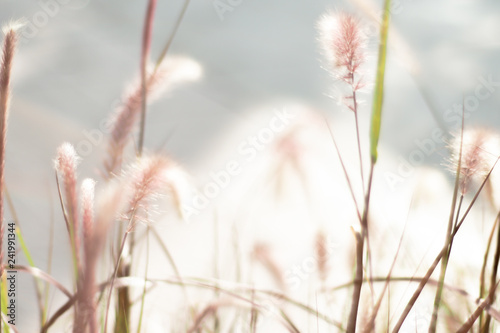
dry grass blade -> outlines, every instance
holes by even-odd
[[[149,229],[151,230],[154,237],[156,238],[157,242],[165,255],[173,270],[176,277],[180,282],[183,294],[186,301],[186,302],[193,313],[194,315],[194,307],[190,305],[189,299],[188,298],[188,294],[186,289],[182,282],[182,277],[174,260],[173,257],[168,249],[168,248],[164,242],[161,238],[154,226],[153,226]]]
[[[174,25],[174,26],[173,30],[168,39],[157,62],[155,68],[155,72],[161,64],[165,58],[175,37],[183,19],[189,5],[190,1],[191,0],[184,0],[184,4],[178,17]]]
[[[46,322],[42,327],[40,331],[42,333],[47,333],[49,328],[65,313],[72,308],[75,302],[76,298],[77,297],[73,297],[70,299],[59,308]]]
[[[442,259],[439,279],[440,283],[436,291],[433,308],[433,311],[429,328],[429,333],[434,333],[436,330],[439,307],[442,295],[442,290],[444,282],[448,261],[451,251],[452,241],[453,243],[452,232],[455,225],[456,227],[456,222],[454,223],[456,213],[458,219],[459,211],[456,211],[457,201],[460,183],[462,166],[463,150],[464,124],[464,116],[462,116],[462,123],[461,132],[458,161],[456,169],[455,182],[453,196],[447,230],[445,244],[449,244]],[[461,196],[460,205],[462,204],[463,195]]]
[[[256,289],[256,291],[263,294],[267,294],[294,306],[305,311],[310,314],[315,316],[325,322],[338,328],[343,332],[345,332],[345,330],[340,322],[334,320],[330,318],[316,309],[310,307],[302,303],[292,299],[285,295],[273,291],[269,291]]]
[[[439,263],[443,256],[448,252],[450,243],[446,243],[431,265],[423,279],[418,286],[404,310],[399,319],[392,332],[396,333],[400,330],[402,325],[428,281],[429,281],[430,277]],[[495,163],[492,167],[479,188],[476,193],[463,215],[459,222],[455,227],[451,235],[450,240],[452,241],[455,236],[464,222],[470,211],[474,205],[478,197],[488,180],[499,159],[497,159]]]
[[[378,300],[373,309],[369,319],[365,326],[363,330],[364,333],[368,333],[375,330],[375,320],[381,305],[386,291],[391,281],[392,273],[394,269],[396,262],[400,252],[406,230],[408,223],[408,217],[407,217],[398,245],[393,261],[390,268],[383,288]],[[370,278],[370,283],[373,283],[373,277]],[[410,208],[412,205],[410,203]],[[413,203],[413,198],[412,201]]]
[[[346,330],[342,328],[341,323],[334,321],[325,315],[306,305],[291,299],[285,295],[274,291],[261,290],[248,286],[240,286],[231,290],[225,287],[221,287],[223,281],[213,284],[206,282],[200,281],[200,279],[191,279],[185,278],[183,284],[187,286],[207,289],[216,290],[223,294],[230,296],[238,300],[248,303],[263,314],[267,312],[266,308],[260,305],[252,300],[242,296],[240,292],[244,291],[250,293],[254,292],[268,295],[273,297],[280,301],[283,301],[314,315],[326,322],[337,327],[343,332]],[[275,317],[291,332],[295,332],[281,315],[277,315],[273,310],[269,312]],[[150,280],[154,282],[160,282],[170,284],[176,284],[180,285],[180,281],[165,279],[160,280]]]
[[[244,291],[249,293],[264,294],[276,298],[276,300],[285,302],[318,317],[326,323],[333,325],[340,329],[343,333],[345,331],[341,323],[334,320],[312,308],[309,306],[295,300],[282,293],[276,291],[257,289],[250,286],[244,285],[237,283],[239,284],[230,284],[234,286],[232,289],[231,294]],[[223,288],[219,286],[226,284],[221,281],[215,282],[202,279],[189,279],[185,278],[184,280],[188,286],[211,288],[217,288],[229,292],[230,286]],[[180,283],[170,280],[162,280],[167,283]]]
[[[325,118],[325,122],[329,130],[332,141],[336,150],[337,155],[339,158],[344,174],[345,177],[350,191],[352,199],[354,203],[358,219],[360,219],[359,220],[361,224],[362,219],[358,203],[357,202],[353,187],[352,187],[350,179],[346,168],[344,163],[340,152],[334,136],[331,128],[327,120]]]
[[[106,179],[110,179],[120,174],[124,151],[135,128],[141,112],[142,99],[142,90],[141,81],[139,77],[125,92],[122,101],[118,108],[112,113],[109,120],[110,124],[110,136],[107,145],[107,151],[108,155],[104,161],[105,175]],[[147,90],[147,102],[150,103],[161,95],[163,91],[169,91],[173,88],[181,83],[198,80],[201,76],[202,70],[200,65],[193,60],[183,57],[170,57],[165,59],[159,68],[155,69],[148,65]]]
[[[361,232],[353,230],[354,235],[356,243],[356,264],[355,279],[353,291],[351,307],[348,321],[347,332],[350,333],[354,333],[356,330],[356,325],[362,286],[363,276],[363,266],[364,244],[364,238]]]
[[[457,333],[463,333],[470,332],[475,322],[483,311],[484,311],[486,307],[490,305],[492,302],[492,297],[495,293],[496,288],[497,288],[500,281],[499,281],[492,285],[491,289],[487,298],[481,302],[477,308],[471,315],[467,320],[457,331]]]
[[[425,277],[390,277],[389,281],[392,283],[397,282],[406,282],[419,283],[425,279]],[[444,288],[464,296],[472,297],[468,292],[462,289],[452,286],[444,284]],[[336,291],[352,287],[355,281],[352,281],[330,288],[324,290],[332,291]],[[374,283],[383,283],[387,282],[387,277],[375,277],[372,279]],[[434,286],[438,286],[438,280],[432,279],[427,279],[427,283]],[[363,283],[367,283],[367,281],[363,279]]]
[[[290,317],[285,313],[283,309],[279,309],[281,315],[289,325],[289,326],[292,330],[293,333],[300,333],[300,332],[296,326],[292,321]]]
[[[20,265],[16,265],[15,268],[20,271],[24,271],[30,274],[35,277],[39,278],[49,283],[54,286],[58,289],[69,298],[72,298],[73,296],[66,288],[51,276],[50,275],[35,267],[24,266]]]

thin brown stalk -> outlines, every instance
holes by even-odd
[[[72,297],[57,310],[45,323],[42,327],[40,331],[42,333],[47,333],[50,327],[65,313],[72,308],[75,302],[76,298],[77,297]]]
[[[356,330],[356,325],[359,306],[359,302],[362,288],[361,289],[363,278],[363,266],[364,244],[364,239],[362,235],[362,232],[354,231],[355,238],[356,242],[356,268],[354,288],[353,290],[351,307],[346,332],[350,333],[354,333]]]
[[[159,67],[165,58],[176,35],[179,28],[184,17],[190,2],[190,0],[185,0],[182,8],[181,11],[178,16],[173,28],[172,32],[169,37],[161,53],[161,54],[156,63],[155,70],[156,71]]]
[[[348,322],[347,333],[353,333],[356,331],[357,321],[361,292],[363,284],[361,282],[364,277],[364,265],[363,261],[364,251],[364,244],[365,240],[368,242],[369,237],[368,232],[368,221],[372,184],[374,171],[375,161],[372,160],[370,170],[366,194],[365,195],[365,203],[363,212],[363,216],[361,220],[361,232],[355,232],[356,240],[356,273],[355,278],[356,282],[354,285],[352,297],[351,306]],[[373,291],[373,288],[370,279],[370,285]],[[369,258],[370,254],[369,252],[367,258]]]
[[[348,174],[339,149],[331,128],[326,118],[325,117],[325,122],[329,130],[337,155],[338,156],[345,176],[352,199],[354,203],[358,219],[360,219],[359,220],[361,224],[362,219],[358,203],[357,202],[356,197],[354,193],[354,190],[351,183],[350,178]]]
[[[30,274],[34,277],[41,279],[52,285],[58,289],[65,295],[69,298],[73,296],[69,290],[68,290],[60,283],[54,278],[45,272],[35,267],[19,265],[16,265],[15,268],[17,270],[26,272]]]
[[[491,289],[487,298],[481,302],[477,308],[471,315],[467,320],[457,331],[457,333],[465,333],[470,332],[471,329],[477,319],[484,310],[491,304],[492,304],[493,297],[500,281],[499,281],[492,284]]]

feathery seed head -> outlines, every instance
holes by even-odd
[[[460,147],[462,144],[462,156],[460,170],[460,189],[462,194],[466,194],[472,181],[477,180],[482,180],[488,173],[493,166],[498,156],[499,150],[499,138],[495,134],[488,130],[483,128],[476,128],[465,130],[463,134],[463,142],[461,142],[461,135],[457,134],[451,143],[452,153],[452,159],[451,168],[453,172],[456,172],[460,153]]]
[[[79,161],[79,158],[74,148],[71,144],[66,142],[59,147],[57,151],[57,156],[55,162],[55,168],[57,172],[61,175],[63,182],[66,195],[66,202],[68,210],[73,214],[75,214],[69,217],[72,218],[76,215],[77,200],[76,195],[76,185],[77,181],[76,172],[77,165]],[[74,219],[74,223],[76,223],[76,219]]]
[[[73,146],[69,143],[65,142],[58,148],[57,152],[57,156],[55,162],[55,167],[58,172],[64,177],[70,176],[76,172],[76,167],[79,161],[79,158]]]
[[[336,79],[342,80],[352,86],[355,91],[362,87],[362,81],[358,78],[356,82],[355,76],[360,74],[360,66],[365,62],[365,52],[366,36],[358,19],[348,13],[340,12],[338,13],[328,13],[321,18],[318,23],[319,37],[323,51],[328,62],[328,69]]]
[[[178,212],[182,209],[180,201],[181,195],[181,185],[185,176],[181,169],[170,159],[164,156],[158,155],[145,155],[136,162],[124,175],[129,181],[131,196],[129,207],[126,215],[128,219],[133,218],[136,220],[145,222],[148,221],[147,215],[153,206],[153,202],[160,197],[164,195],[170,195]]]
[[[27,23],[28,22],[27,19],[23,18],[16,20],[14,20],[3,26],[2,27],[2,31],[4,35],[7,35],[12,32],[16,33],[24,27]]]
[[[17,40],[16,30],[9,26],[3,29],[5,34],[0,62],[0,133],[2,142],[0,145],[1,150],[0,155],[4,156],[4,152],[6,131],[6,125],[8,114],[10,99],[10,79]]]
[[[104,163],[108,179],[115,173],[118,173],[122,162],[123,151],[138,121],[141,110],[142,98],[141,78],[137,78],[133,84],[128,88],[123,98],[123,102],[113,114],[110,122],[111,126],[110,137],[108,144],[109,159]],[[170,91],[181,83],[198,80],[201,76],[202,71],[200,65],[193,60],[182,57],[167,57],[157,69],[152,65],[148,66],[146,83],[147,101],[152,102],[161,95],[161,93]]]
[[[17,38],[15,31],[11,26],[4,30],[5,34],[0,61],[0,278],[3,273],[3,265],[2,267],[4,253],[3,248],[4,227],[3,223],[4,211],[3,204],[5,176],[5,152],[6,144],[7,122],[10,98],[10,78],[13,64],[13,60]]]
[[[77,188],[76,190],[77,182],[76,169],[79,159],[73,146],[68,143],[64,143],[57,149],[57,156],[55,162],[56,173],[62,177],[65,203],[64,206],[67,219],[67,225],[72,244],[72,250],[79,270],[81,268],[80,253],[80,226],[78,222],[78,209]]]

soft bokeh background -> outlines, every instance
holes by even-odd
[[[221,17],[210,0],[192,0],[170,50],[171,54],[190,56],[201,64],[204,73],[201,82],[180,87],[150,107],[147,120],[146,147],[167,152],[185,167],[197,184],[204,185],[212,170],[219,170],[232,158],[239,143],[262,128],[277,110],[294,109],[298,104],[314,111],[320,128],[323,115],[329,118],[341,142],[352,141],[352,115],[329,96],[335,94],[334,85],[326,71],[322,69],[315,23],[327,9],[344,9],[355,12],[373,26],[370,16],[373,7],[378,14],[380,1],[326,1],[244,0]],[[0,23],[25,17],[29,23],[15,61],[13,96],[8,135],[7,168],[7,185],[16,207],[26,240],[39,267],[46,268],[51,219],[55,229],[53,276],[69,284],[69,266],[66,235],[57,201],[52,160],[58,145],[66,140],[76,145],[86,139],[84,132],[99,128],[99,123],[110,115],[125,86],[137,75],[145,1],[129,0],[40,0],[0,0]],[[391,45],[386,83],[387,90],[381,146],[382,171],[395,172],[417,147],[415,140],[425,140],[439,126],[451,128],[453,124],[444,120],[442,116],[465,96],[473,95],[480,76],[500,83],[500,38],[500,5],[499,1],[401,0],[396,3],[392,22]],[[155,24],[152,57],[157,58],[169,36],[183,1],[159,1]],[[495,128],[500,127],[500,93],[498,84],[490,97],[483,101],[467,120],[467,125],[482,124]],[[19,326],[21,332],[32,332],[34,323],[32,312],[35,306],[30,279],[21,274]],[[104,144],[97,144],[81,163],[80,174],[97,178],[104,154]],[[404,191],[416,173],[405,179],[395,190],[385,182],[381,170],[379,190],[388,197],[402,198],[393,191]],[[439,167],[447,153],[439,144],[435,153],[425,157],[422,165]],[[367,79],[373,75],[377,44],[376,36],[371,36],[368,50]],[[371,96],[365,92],[360,116],[362,132],[367,133]],[[193,224],[180,233],[186,237],[202,234],[205,227]],[[432,182],[431,188],[439,192],[438,182]],[[327,135],[321,137],[324,145],[330,144]],[[308,123],[307,117],[299,117],[298,122]],[[407,201],[393,205],[409,205]],[[444,187],[448,184],[438,176]]]

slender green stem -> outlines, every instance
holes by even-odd
[[[117,254],[117,257],[112,277],[111,276],[108,296],[106,304],[105,318],[104,323],[104,328],[103,332],[107,332],[107,327],[109,311],[114,284],[117,277],[117,275],[121,261],[122,254],[129,234],[131,232],[135,215],[135,210],[130,218],[128,226],[122,238],[122,239],[119,251]]]
[[[356,330],[357,318],[362,287],[363,275],[363,267],[364,243],[368,236],[368,221],[370,200],[374,169],[374,161],[372,160],[365,199],[365,205],[361,222],[361,232],[355,232],[356,242],[356,269],[355,282],[353,290],[350,312],[346,332],[349,333],[354,333]]]
[[[363,194],[365,194],[365,186],[364,173],[363,162],[361,145],[360,136],[359,124],[358,113],[358,107],[355,87],[353,85],[352,90],[353,109],[355,120],[356,134],[357,140],[358,152],[360,167],[360,173],[362,186]],[[352,73],[351,76],[352,84],[354,84],[354,73]]]
[[[490,281],[490,292],[488,296],[489,304],[491,304],[494,302],[495,294],[494,289],[495,291],[495,285],[497,282],[497,275],[500,259],[500,227],[497,230],[497,241],[496,239],[497,244],[494,256],[493,265]],[[484,323],[484,327],[481,332],[489,332],[489,329],[491,321],[491,316],[487,313],[485,317]]]
[[[457,208],[457,200],[459,189],[460,178],[462,166],[463,143],[464,127],[464,119],[462,118],[461,136],[460,141],[460,146],[457,167],[456,165],[455,183],[447,230],[445,243],[447,247],[442,259],[439,281],[439,285],[436,291],[433,307],[433,311],[428,333],[436,333],[439,308],[441,300],[444,282],[453,240],[452,233],[457,228],[459,212],[463,200],[464,192],[461,193],[458,211]]]
[[[149,262],[149,253],[150,248],[149,243],[149,230],[150,232],[149,226],[146,233],[146,253],[145,274],[144,285],[141,300],[141,305],[140,310],[139,321],[137,331],[137,333],[141,332],[142,321],[144,312],[144,309],[145,299],[147,291],[148,272]]]
[[[481,269],[480,278],[479,298],[483,298],[484,297],[485,289],[485,285],[486,269],[489,255],[495,232],[500,220],[500,212],[499,212],[496,217],[495,222],[491,230],[488,240],[483,260],[483,264]],[[483,314],[482,312],[479,318],[479,327],[482,327],[483,319]]]
[[[433,312],[431,320],[431,324],[429,329],[429,333],[434,333],[437,328],[437,323],[438,313],[442,296],[443,288],[447,269],[452,248],[453,243],[453,239],[451,236],[453,231],[456,227],[458,221],[460,210],[463,200],[463,195],[461,195],[456,215],[455,223],[448,231],[446,238],[446,244],[450,244],[445,254],[442,259],[441,263],[441,267],[439,279],[439,284],[435,296]]]
[[[184,0],[184,4],[178,17],[174,25],[174,26],[173,30],[168,39],[166,44],[163,49],[161,54],[156,63],[155,70],[156,71],[163,61],[166,56],[175,37],[187,10],[190,0]]]

